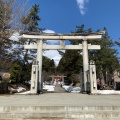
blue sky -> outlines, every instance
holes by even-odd
[[[110,36],[113,41],[119,41],[120,35],[120,0],[29,0],[29,1],[28,5],[31,6],[35,4],[39,4],[40,6],[40,12],[39,14],[41,18],[41,20],[39,24],[39,26],[48,30],[50,30],[57,33],[69,33],[76,30],[76,26],[82,25],[83,24],[85,25],[85,29],[92,28],[93,31],[95,31],[99,28],[102,32],[104,26],[107,28],[109,36]]]
[[[120,39],[120,0],[29,0],[29,5],[31,6],[35,4],[39,4],[40,6],[40,12],[39,14],[41,18],[41,22],[39,24],[41,27],[55,31],[57,33],[70,33],[70,32],[75,30],[76,29],[75,26],[80,26],[78,25],[85,24],[85,29],[92,28],[94,32],[95,31],[100,28],[102,32],[104,25],[108,30],[108,32],[112,39],[114,40],[118,40],[119,37]],[[77,1],[81,2],[79,3],[81,4],[77,4]],[[80,9],[80,6],[83,7],[83,9]]]

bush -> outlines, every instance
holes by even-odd
[[[3,83],[0,83],[0,94],[4,94],[9,93],[8,87],[9,83],[5,82],[1,82]]]
[[[10,82],[10,78],[3,78],[2,81],[5,82],[9,83]]]

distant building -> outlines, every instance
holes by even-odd
[[[4,78],[8,79],[6,78],[10,78],[10,73],[8,72],[0,72],[0,76],[4,79]]]
[[[120,72],[115,71],[114,74],[114,82],[120,82]]]
[[[120,72],[115,71],[114,74],[114,89],[119,90],[120,90]]]

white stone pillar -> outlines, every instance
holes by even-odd
[[[91,94],[97,94],[97,87],[96,74],[96,67],[94,61],[90,61],[90,63],[89,67],[90,73],[89,72],[90,76],[90,90]]]
[[[83,75],[83,71],[84,70],[80,69],[80,82],[81,92],[80,90],[81,93],[84,92],[84,86]]]
[[[42,77],[42,49],[43,41],[42,40],[38,40],[37,43],[37,58],[39,69],[39,73],[38,86],[38,91],[41,92],[43,91],[43,83],[41,75]]]
[[[38,66],[36,62],[34,65],[34,62],[32,66],[31,77],[31,90],[30,88],[31,94],[36,94],[37,93],[38,83]]]
[[[52,85],[54,85],[54,75],[52,75]]]
[[[88,50],[87,39],[83,39],[82,43],[83,49],[83,67],[84,81],[84,92],[88,91],[87,90],[87,80],[88,82],[87,78],[88,66],[89,65],[88,62]]]
[[[62,86],[64,86],[64,76],[62,76]]]

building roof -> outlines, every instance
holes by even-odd
[[[8,72],[0,72],[0,76],[3,78],[10,78],[10,73]]]

